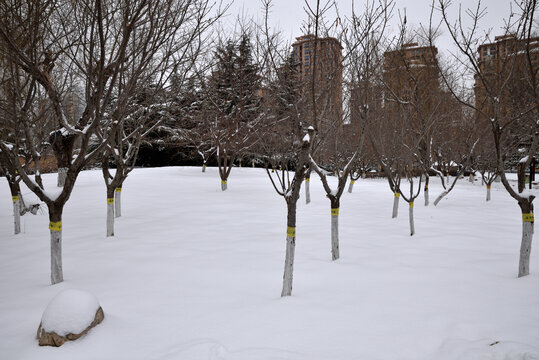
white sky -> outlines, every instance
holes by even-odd
[[[307,16],[304,10],[305,4],[304,0],[273,0],[273,5],[270,17],[270,25],[281,30],[286,40],[293,42],[294,38],[301,35],[301,27]],[[407,23],[408,27],[419,28],[420,24],[428,25],[431,4],[431,0],[396,0],[391,26],[391,34],[396,34],[399,22],[398,10],[403,14],[406,7]],[[480,4],[488,9],[485,15],[481,20],[480,27],[482,34],[490,30],[492,39],[503,32],[503,19],[508,17],[511,0],[482,0]],[[234,21],[233,17],[243,13],[245,18],[263,19],[261,0],[235,0],[231,7],[229,20]],[[459,3],[463,10],[469,7],[475,8],[477,4],[476,0],[463,1],[453,0],[452,11],[452,18],[456,19]],[[352,11],[352,0],[336,0],[341,17],[351,16]],[[436,45],[440,51],[444,52],[452,48],[446,30]],[[361,13],[364,6],[365,0],[354,0],[356,13]],[[326,20],[333,21],[335,17],[335,12]],[[311,6],[315,7],[315,0],[308,0]],[[439,15],[435,17],[439,19]]]

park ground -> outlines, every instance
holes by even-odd
[[[22,234],[13,236],[11,197],[4,177],[0,182],[0,274],[0,359],[123,359],[240,360],[275,359],[304,360],[340,359],[539,360],[539,245],[532,246],[530,276],[517,278],[521,225],[520,209],[498,182],[493,185],[492,200],[487,203],[485,186],[463,179],[439,205],[424,207],[422,195],[415,203],[416,236],[409,236],[407,204],[401,200],[398,219],[391,219],[393,195],[384,179],[359,179],[352,194],[344,193],[340,210],[340,260],[330,261],[330,205],[316,176],[311,179],[312,203],[306,206],[304,192],[299,200],[293,296],[280,298],[285,253],[286,211],[285,201],[277,195],[263,169],[234,168],[226,191],[222,193],[216,168],[209,168],[205,174],[193,167],[135,169],[125,183],[122,193],[122,217],[116,220],[114,237],[105,238],[106,194],[100,170],[82,172],[63,214],[63,250],[64,282],[50,286],[49,234],[46,209],[34,216],[29,214],[22,217]],[[35,336],[42,314],[49,301],[63,289],[81,289],[95,294],[104,310],[106,319],[86,336],[59,348],[39,347]],[[438,180],[431,179],[431,203],[442,190]],[[46,174],[45,183],[54,188],[56,174]]]

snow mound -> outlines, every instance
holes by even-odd
[[[93,321],[97,310],[101,307],[96,297],[89,292],[73,289],[69,289],[61,292],[52,299],[45,310],[42,317],[41,322],[42,329],[49,333],[53,332],[61,336],[69,334],[78,334],[84,331]]]

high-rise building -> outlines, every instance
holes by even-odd
[[[300,79],[303,83],[303,94],[306,96],[311,96],[312,83],[314,71],[314,84],[317,110],[326,110],[325,120],[327,124],[334,124],[341,129],[342,123],[342,47],[340,43],[337,39],[330,37],[316,39],[314,34],[308,34],[296,38],[296,42],[292,43],[294,60],[298,63],[297,67]],[[316,57],[316,70],[315,67],[315,55]]]
[[[424,109],[429,111],[435,101],[434,96],[440,91],[439,75],[439,71],[437,63],[437,48],[433,46],[420,46],[416,43],[410,43],[400,46],[402,48],[384,53],[384,72],[383,77],[387,89],[385,92],[384,105],[390,112],[398,112],[400,106],[396,100],[398,99],[406,101],[419,101],[428,108]]]
[[[539,66],[539,37],[521,40],[510,34],[495,37],[495,42],[484,44],[478,47],[478,62],[480,74],[476,74],[474,88],[476,107],[480,109],[490,117],[494,116],[494,100],[500,104],[498,116],[511,116],[512,111],[520,111],[535,100],[530,98],[530,89],[526,80],[529,79],[530,63],[536,73]],[[529,60],[527,48],[529,43]]]

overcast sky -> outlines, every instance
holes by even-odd
[[[281,30],[283,35],[288,41],[293,42],[294,38],[301,35],[302,24],[307,18],[304,10],[305,4],[304,0],[273,0],[273,5],[270,16],[270,22],[272,26]],[[398,10],[403,14],[406,7],[407,25],[416,28],[420,27],[420,23],[427,25],[429,20],[431,0],[396,0],[391,26],[392,33],[397,33],[399,18]],[[480,28],[483,33],[490,30],[492,38],[503,33],[503,19],[509,15],[511,0],[481,0],[482,7],[486,7],[486,15],[481,19]],[[243,13],[245,18],[263,19],[261,0],[235,0],[230,9],[230,14],[239,14]],[[341,17],[349,16],[352,12],[352,0],[336,0]],[[453,0],[453,18],[456,18],[459,4],[462,4],[463,10],[469,7],[475,8],[477,4],[476,0],[463,1]],[[436,44],[441,51],[447,51],[451,49],[446,30]],[[356,13],[361,12],[364,6],[365,0],[354,0]],[[335,17],[334,11],[328,20],[333,21]],[[315,0],[308,0],[311,6],[315,6]],[[229,20],[233,20],[232,15]]]

